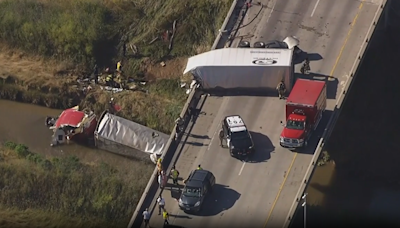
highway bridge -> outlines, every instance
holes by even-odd
[[[261,0],[260,4],[253,2],[247,12],[232,44],[234,48],[243,39],[252,42],[278,39],[283,40],[286,36],[295,35],[300,39],[300,48],[309,54],[311,70],[309,77],[326,81],[328,90],[328,100],[327,111],[307,148],[301,152],[294,152],[279,146],[279,136],[283,127],[280,121],[284,121],[284,100],[280,100],[276,97],[256,96],[220,96],[202,95],[197,107],[200,111],[187,128],[176,152],[176,167],[184,178],[200,164],[205,169],[212,171],[216,177],[217,185],[213,193],[208,199],[199,215],[186,214],[179,209],[178,204],[179,191],[175,188],[166,188],[162,194],[166,201],[166,207],[170,215],[170,223],[188,228],[205,227],[287,227],[297,204],[295,200],[302,194],[316,158],[315,153],[323,147],[321,138],[332,126],[327,127],[335,110],[345,95],[355,71],[358,65],[354,63],[364,52],[366,40],[374,29],[373,22],[376,22],[386,1],[378,0],[359,1],[355,0]],[[255,157],[252,162],[244,162],[231,157],[228,150],[220,147],[217,133],[220,128],[223,117],[236,113],[242,116],[252,134],[257,149]],[[156,228],[164,226],[162,216],[157,215],[157,208],[152,212],[150,226]],[[148,208],[152,210],[155,204],[155,196]],[[296,64],[295,71],[300,72],[300,64]]]

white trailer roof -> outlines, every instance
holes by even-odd
[[[163,133],[154,130],[134,122],[128,120],[118,116],[113,115],[109,113],[105,113],[103,117],[99,122],[97,129],[96,129],[98,137],[101,137],[120,144],[133,148],[143,152],[148,153],[162,154],[163,151],[169,138],[169,136]]]
[[[184,73],[185,74],[198,67],[209,66],[257,66],[264,67],[269,65],[278,66],[291,66],[292,60],[293,51],[288,49],[271,49],[249,48],[225,48],[221,49],[218,49],[206,52],[189,58]]]

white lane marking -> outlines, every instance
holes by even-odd
[[[243,170],[246,163],[247,162],[243,161],[243,164],[240,170],[238,175],[240,176]]]
[[[212,143],[215,136],[219,129],[217,128],[212,137],[210,140],[209,144],[207,148],[207,152],[210,148]]]
[[[266,23],[268,23],[269,20],[274,10],[274,8],[276,4],[277,1],[275,1],[270,13],[267,19]]]
[[[317,1],[315,5],[311,14],[311,17],[313,17],[313,16],[320,1],[321,0],[317,0]]]

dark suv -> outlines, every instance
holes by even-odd
[[[222,129],[224,133],[224,138],[226,139],[226,143],[229,149],[231,156],[243,159],[244,158],[251,155],[255,152],[254,143],[250,134],[248,130],[242,119],[239,115],[235,115],[231,116],[228,116],[224,118],[222,125]]]
[[[185,186],[183,189],[181,196],[179,200],[179,205],[180,209],[189,212],[199,212],[201,209],[203,204],[206,197],[212,190],[216,180],[214,175],[210,171],[204,170],[195,170],[190,173],[188,178],[185,182]]]

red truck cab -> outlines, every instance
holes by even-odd
[[[295,84],[289,96],[286,101],[286,123],[280,135],[280,146],[288,148],[298,148],[307,146],[307,143],[312,133],[317,127],[322,117],[322,115],[326,107],[327,94],[326,93],[326,83],[323,81],[302,79],[298,79]]]

